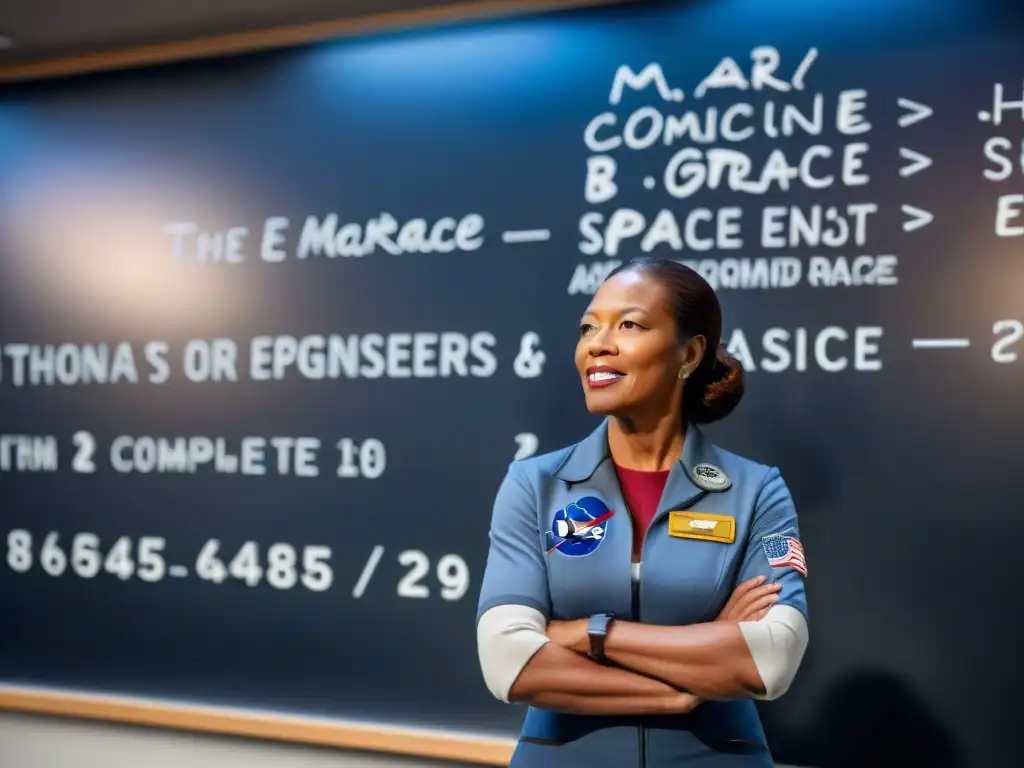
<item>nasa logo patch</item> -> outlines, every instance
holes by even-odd
[[[695,484],[702,489],[708,491],[723,491],[731,487],[731,481],[727,475],[719,468],[711,464],[706,463],[696,464],[692,472],[692,478]]]
[[[615,514],[599,498],[588,496],[579,499],[554,513],[551,530],[547,532],[547,553],[556,551],[571,557],[585,556],[594,552],[606,537],[610,520]]]

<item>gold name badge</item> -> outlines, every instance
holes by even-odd
[[[689,511],[670,511],[668,530],[670,536],[682,538],[698,539],[730,544],[735,541],[735,518],[731,516]]]

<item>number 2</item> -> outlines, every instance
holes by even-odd
[[[1008,347],[1017,343],[1024,337],[1024,324],[1017,320],[1007,319],[997,321],[993,326],[993,334],[1006,334],[993,343],[991,354],[993,360],[998,363],[1009,363],[1017,360],[1017,352],[1006,351]]]
[[[515,440],[518,447],[513,460],[521,460],[529,457],[535,455],[539,445],[538,437],[535,434],[526,432],[515,435]]]
[[[419,583],[429,570],[429,561],[424,552],[417,550],[405,550],[398,555],[399,564],[405,567],[413,566],[398,583],[397,592],[398,596],[406,598],[415,598],[420,599],[429,597],[429,588],[425,585]]]
[[[81,473],[94,473],[96,468],[95,463],[92,459],[96,446],[96,442],[94,437],[90,432],[82,430],[75,433],[72,438],[73,443],[77,449],[72,461],[72,467],[73,471]]]

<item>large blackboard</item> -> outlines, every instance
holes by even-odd
[[[576,321],[595,285],[616,260],[649,251],[694,263],[721,292],[730,350],[749,365],[749,394],[735,415],[711,432],[727,448],[782,467],[798,503],[810,566],[811,650],[790,694],[761,708],[778,760],[807,765],[884,765],[895,756],[933,765],[1004,766],[1019,760],[1015,713],[1019,699],[1021,480],[1024,283],[1024,15],[982,2],[736,2],[648,4],[380,37],[268,54],[8,88],[0,94],[0,482],[5,559],[0,565],[0,681],[513,737],[523,711],[491,701],[478,674],[472,626],[493,494],[512,457],[562,447],[591,429],[571,363]]]

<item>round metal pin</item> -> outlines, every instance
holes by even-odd
[[[727,490],[732,484],[730,478],[719,468],[711,464],[706,463],[702,463],[697,465],[693,468],[692,475],[693,482],[701,489],[714,492]]]

